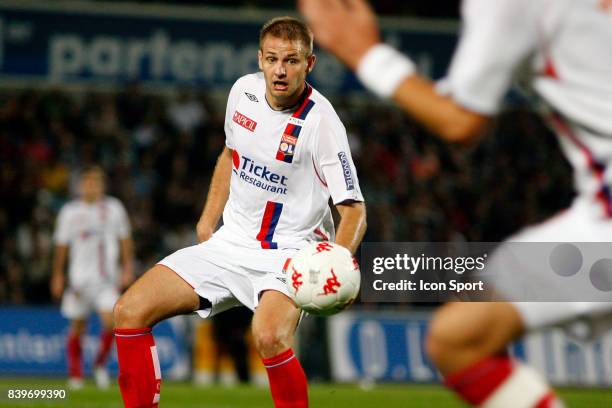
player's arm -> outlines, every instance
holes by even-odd
[[[355,71],[368,50],[381,42],[380,35],[374,14],[364,1],[351,0],[344,3],[336,1],[300,0],[300,6],[315,34],[318,43],[333,53],[351,69]],[[434,84],[427,79],[415,73],[406,72],[407,76],[401,83],[394,85],[395,91],[390,94],[400,107],[432,132],[448,141],[465,142],[480,134],[488,119],[486,116],[466,109],[458,105],[451,99],[436,92]],[[347,30],[348,25],[351,29]]]
[[[364,0],[347,0],[343,2],[324,0],[300,0],[299,5],[314,32],[316,41],[334,54],[355,72],[365,87],[382,97],[394,99],[403,110],[446,141],[457,142],[467,142],[480,135],[490,116],[495,113],[517,65],[533,46],[534,27],[529,16],[536,14],[527,0],[501,0],[493,2],[482,0],[472,0],[464,11],[464,31],[450,71],[451,96],[446,96],[438,91],[431,81],[417,74],[413,62],[390,47],[382,45],[379,31],[374,14]]]
[[[218,157],[207,196],[205,205],[196,228],[199,241],[202,242],[208,240],[212,235],[222,215],[224,208],[229,196],[232,161],[232,150],[225,146],[219,157]]]
[[[54,254],[50,288],[53,299],[57,300],[61,299],[64,290],[65,284],[65,267],[67,259],[68,253],[68,245],[56,245],[55,247]]]
[[[433,83],[427,79],[417,74],[413,74],[401,82],[393,94],[393,98],[401,108],[433,133],[448,142],[471,142],[481,135],[490,118],[480,113],[469,110],[454,102],[451,98],[441,95],[436,91]]]
[[[354,253],[359,245],[366,231],[366,213],[363,195],[362,195],[356,170],[353,162],[345,129],[337,118],[323,114],[319,123],[315,138],[313,162],[316,175],[327,188],[332,201],[340,215],[340,219],[335,238],[335,242],[345,247]]]
[[[134,263],[134,248],[133,239],[129,236],[124,238],[120,239],[120,250],[122,271],[121,278],[121,284],[122,288],[126,288],[133,282],[134,278],[134,271],[133,267]]]
[[[134,279],[134,246],[131,234],[131,223],[127,212],[122,203],[117,200],[115,206],[116,210],[117,222],[113,224],[116,226],[116,234],[119,244],[121,268],[120,283],[121,289],[127,289]]]
[[[73,226],[74,224],[70,218],[70,212],[65,205],[60,211],[57,218],[53,239],[55,244],[50,286],[52,298],[56,300],[61,299],[65,286],[65,269],[68,257],[69,246],[73,233]]]
[[[354,255],[365,233],[367,225],[366,220],[366,210],[364,202],[346,201],[335,205],[341,217],[336,234],[335,242],[350,250]]]

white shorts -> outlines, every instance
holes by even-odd
[[[119,297],[119,293],[117,289],[114,285],[104,284],[98,285],[89,285],[81,289],[76,289],[68,287],[63,294],[61,305],[61,312],[64,317],[71,320],[78,319],[86,319],[93,311],[100,312],[112,312],[115,304]]]
[[[158,263],[173,270],[190,285],[199,296],[209,301],[210,306],[196,312],[203,318],[207,318],[241,304],[253,310],[257,307],[261,293],[266,290],[276,290],[290,297],[285,282],[285,276],[282,271],[285,261],[295,253],[294,249],[281,250],[240,248],[228,243],[214,234],[211,239],[205,242],[179,250],[163,259]]]
[[[582,243],[591,242],[612,243],[612,220],[593,216],[598,212],[593,208],[594,203],[590,200],[578,197],[568,209],[540,224],[523,229],[506,241],[511,242],[567,242]],[[520,314],[527,329],[534,329],[549,326],[566,324],[572,320],[586,318],[604,321],[612,320],[612,292],[607,292],[605,299],[610,301],[587,302],[512,302]],[[557,279],[549,279],[538,270],[530,270],[520,270],[525,273],[530,281],[549,290],[565,291],[574,289],[583,284],[589,284],[584,274],[589,270],[583,270],[570,280],[560,286]],[[612,258],[612,250],[609,257]]]

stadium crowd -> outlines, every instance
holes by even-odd
[[[166,254],[196,242],[195,225],[201,211],[215,161],[224,144],[224,105],[212,103],[204,92],[180,91],[173,97],[145,93],[139,84],[133,82],[117,93],[94,92],[74,93],[59,89],[41,90],[4,90],[0,92],[0,284],[0,304],[50,303],[49,284],[55,218],[61,205],[74,196],[78,170],[88,164],[99,163],[107,171],[109,193],[121,199],[129,211],[136,245],[137,274]],[[477,146],[446,147],[390,105],[354,103],[342,98],[336,101],[336,108],[346,127],[368,209],[368,229],[365,241],[446,241],[450,240],[497,241],[522,225],[541,219],[567,204],[572,196],[568,167],[561,157],[554,138],[534,114],[517,105],[501,116],[485,141]]]

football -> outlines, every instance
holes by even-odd
[[[300,308],[309,313],[317,315],[327,316],[335,314],[347,308],[356,298],[359,292],[360,284],[360,274],[359,265],[348,249],[331,242],[317,242],[299,250],[293,257],[287,260],[285,268],[287,287],[295,302]]]

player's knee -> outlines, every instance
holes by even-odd
[[[430,324],[425,343],[425,349],[427,354],[434,363],[439,367],[449,361],[458,358],[464,352],[480,347],[481,340],[479,325],[475,324],[469,324],[465,320],[466,314],[462,304],[457,305],[448,305],[440,310],[436,315]]]
[[[83,320],[73,320],[70,326],[70,330],[73,335],[80,336],[85,332],[86,326],[86,322]]]
[[[146,314],[141,306],[130,296],[126,296],[127,294],[121,297],[116,303],[113,310],[113,315],[115,327],[122,328],[141,328],[149,326]]]
[[[271,329],[265,329],[263,330],[259,330],[253,333],[255,345],[260,355],[265,358],[273,357],[286,350],[292,346],[292,337],[277,330]]]
[[[425,341],[425,350],[427,355],[434,363],[438,367],[455,351],[456,345],[453,341],[452,334],[448,328],[438,322],[435,318],[431,323],[429,327]]]

